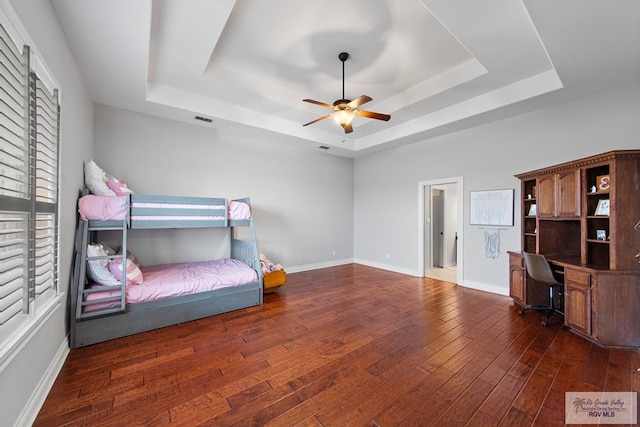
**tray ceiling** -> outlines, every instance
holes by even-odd
[[[351,157],[428,139],[435,136],[615,87],[639,82],[640,71],[640,2],[629,0],[612,1],[578,0],[550,1],[476,0],[362,0],[309,2],[297,0],[109,0],[52,0],[94,102],[213,128],[241,127],[246,131],[275,133],[286,143],[331,147],[330,153]],[[349,135],[329,119],[304,128],[303,124],[331,111],[302,101],[303,97],[330,103],[342,96],[342,65],[337,55],[344,50],[352,55],[345,64],[345,96],[351,100],[365,93],[374,99],[364,109],[391,114],[389,123],[357,117]],[[194,122],[196,114],[213,119],[213,123]]]

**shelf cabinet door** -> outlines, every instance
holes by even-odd
[[[524,273],[524,269],[512,266],[510,266],[510,295],[515,301],[521,305],[525,305],[525,292]]]
[[[521,305],[526,305],[526,290],[524,260],[523,256],[515,253],[509,253],[509,282],[510,296],[515,300],[513,301]]]
[[[537,208],[539,218],[575,218],[580,217],[581,212],[580,193],[580,170],[571,170],[538,178],[538,196],[539,202]]]
[[[565,324],[573,329],[581,332],[586,335],[591,336],[591,289],[569,284],[565,288]]]
[[[537,183],[537,216],[541,218],[553,218],[555,215],[555,175],[549,175],[538,178]]]
[[[580,217],[581,212],[580,193],[580,170],[575,170],[556,174],[556,216],[563,218],[571,218]]]
[[[565,271],[565,324],[575,330],[579,331],[588,336],[592,335],[592,320],[591,315],[592,311],[591,296],[592,292],[591,285],[591,277],[588,273],[567,268]]]

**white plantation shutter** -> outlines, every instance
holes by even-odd
[[[50,93],[41,80],[36,77],[36,187],[36,201],[48,203],[53,205],[57,204],[58,147],[58,110],[57,89]]]
[[[4,29],[0,25],[0,157],[0,195],[28,199],[28,147],[29,141],[25,134],[26,130],[25,122],[27,113],[28,49],[23,54],[16,47]]]
[[[27,231],[28,215],[24,213],[11,213],[1,212],[0,217],[0,342],[10,334],[20,320],[20,316],[27,308],[28,301],[24,297],[26,292],[27,274],[26,264],[27,256]]]
[[[57,233],[59,142],[59,111],[57,90],[49,90],[30,67],[30,49],[25,45],[21,52],[0,24],[0,346],[26,322],[57,292]]]

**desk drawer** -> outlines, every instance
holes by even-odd
[[[571,269],[566,267],[565,272],[565,281],[580,285],[587,287],[591,287],[591,275],[587,272],[580,271]]]

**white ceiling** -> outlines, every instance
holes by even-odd
[[[432,138],[442,134],[640,81],[640,0],[622,0],[286,0],[51,0],[78,62],[93,102],[213,128],[239,127],[254,134],[275,133],[282,142],[318,149],[321,144],[330,148],[329,153],[351,157]],[[301,125],[331,111],[301,100],[309,98],[330,104],[342,97],[342,65],[337,55],[345,50],[351,56],[345,64],[345,97],[351,100],[365,93],[374,99],[360,108],[392,115],[389,123],[360,117],[353,121],[354,132],[347,135],[330,119],[308,126]],[[214,119],[210,124],[193,120],[196,114]]]

